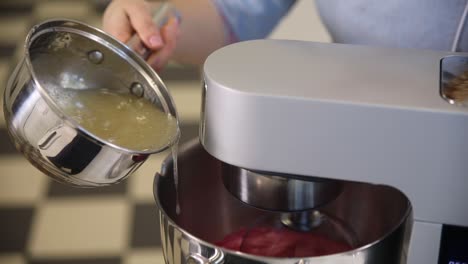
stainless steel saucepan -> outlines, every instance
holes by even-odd
[[[61,182],[82,187],[91,187],[107,185],[120,182],[134,171],[152,154],[165,150],[177,140],[179,131],[165,145],[157,149],[139,150],[126,149],[93,135],[64,113],[59,106],[60,100],[67,100],[68,91],[87,89],[107,88],[114,89],[120,93],[129,93],[146,99],[165,113],[177,118],[176,110],[172,99],[166,87],[157,74],[145,61],[144,57],[149,55],[136,34],[126,45],[98,29],[76,21],[68,20],[51,20],[33,27],[27,36],[24,48],[24,56],[17,66],[9,80],[4,95],[4,110],[8,131],[16,146],[31,163],[46,174]],[[160,23],[175,12],[169,4],[164,4],[154,15],[154,23]]]

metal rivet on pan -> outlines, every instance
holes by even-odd
[[[135,82],[131,85],[130,89],[131,93],[136,96],[139,97],[143,97],[144,93],[144,89],[143,85],[137,82]]]
[[[99,64],[103,61],[104,57],[103,53],[98,50],[95,50],[88,52],[88,58],[91,62],[95,64]]]

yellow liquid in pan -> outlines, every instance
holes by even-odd
[[[113,92],[103,89],[88,89],[76,91],[68,95],[66,103],[60,101],[60,105],[67,115],[76,121],[85,129],[94,135],[102,139],[124,148],[141,151],[144,150],[159,149],[169,145],[175,138],[178,128],[176,118],[163,112],[146,99],[137,97],[131,94],[125,94]]]
[[[73,91],[62,96],[61,100],[57,98],[60,106],[65,113],[71,118],[78,122],[84,129],[96,136],[107,141],[122,147],[133,150],[140,150],[159,149],[168,146],[172,143],[171,149],[173,160],[173,172],[176,195],[176,213],[180,214],[180,208],[178,196],[178,184],[179,180],[177,167],[178,137],[178,126],[176,118],[163,112],[146,99],[142,98],[138,98],[131,94],[124,94],[112,92],[104,89],[90,89],[84,90]]]

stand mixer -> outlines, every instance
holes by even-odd
[[[452,98],[445,89],[450,80],[468,70],[468,54],[425,50],[399,49],[277,40],[259,40],[235,44],[221,49],[210,55],[204,66],[204,84],[200,139],[202,148],[195,142],[182,149],[179,159],[181,215],[174,214],[169,160],[164,164],[161,174],[155,177],[155,195],[160,208],[163,247],[167,263],[410,263],[451,264],[468,262],[468,144],[468,109],[463,98]],[[278,211],[288,219],[282,222],[295,228],[299,218],[306,226],[315,219],[300,217],[309,212],[332,212],[354,229],[361,242],[349,252],[314,258],[261,258],[215,247],[213,241],[245,224],[252,214],[273,214]]]
[[[162,245],[166,263],[223,263],[392,264],[397,263],[468,264],[468,161],[468,99],[468,54],[423,50],[396,49],[293,41],[259,40],[239,43],[220,49],[209,56],[204,67],[204,84],[200,139],[181,147],[178,159],[179,177],[174,177],[173,161],[168,158],[155,178],[154,195],[159,206]],[[160,149],[137,151],[123,148],[96,137],[72,121],[58,108],[45,88],[88,72],[73,89],[114,86],[125,92],[148,100],[165,113],[177,117],[170,95],[156,73],[128,48],[97,30],[75,21],[56,20],[43,23],[32,30],[28,39],[25,59],[20,63],[7,86],[4,105],[7,124],[18,148],[40,169],[59,180],[79,186],[98,186],[112,184],[126,178],[152,153],[168,148],[178,136],[178,132]],[[294,246],[279,254],[256,254],[245,247],[259,244],[251,234],[267,230],[277,238],[264,241],[267,249],[281,245],[287,236],[295,236]],[[331,251],[316,241],[341,249]],[[235,247],[229,238],[239,233]],[[37,59],[47,53],[47,63]]]

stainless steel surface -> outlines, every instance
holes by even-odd
[[[468,56],[454,55],[443,58],[440,63],[440,94],[448,103],[463,106],[468,106]]]
[[[303,177],[288,175],[277,175],[265,172],[256,172],[228,165],[223,166],[223,172],[222,176],[224,185],[233,196],[246,203],[259,208],[268,210],[287,211],[296,211],[316,208],[328,203],[337,197],[341,192],[341,182],[334,180],[330,180],[311,177]]]
[[[135,53],[123,44],[99,30],[79,22],[67,20],[51,20],[35,26],[26,37],[25,55],[10,78],[5,91],[4,102],[4,112],[9,132],[17,148],[39,169],[56,180],[78,186],[87,187],[113,184],[124,179],[140,166],[150,154],[162,151],[175,141],[178,135],[174,135],[172,142],[160,149],[152,149],[141,151],[126,149],[94,136],[65,115],[59,108],[60,99],[66,99],[68,92],[82,89],[105,88],[129,94],[134,83],[139,83],[141,95],[163,111],[177,117],[172,99],[165,86],[156,73]]]
[[[343,182],[343,191],[337,199],[322,208],[321,211],[342,220],[353,229],[359,241],[354,250],[328,256],[304,258],[281,258],[261,257],[219,248],[213,244],[221,240],[226,235],[250,224],[261,217],[278,216],[278,213],[261,210],[248,206],[231,196],[222,184],[223,164],[211,156],[200,146],[197,139],[181,148],[178,159],[179,173],[179,193],[175,191],[171,159],[164,162],[160,175],[156,175],[154,185],[154,195],[160,209],[160,225],[162,245],[166,263],[191,263],[194,255],[203,257],[203,261],[210,260],[210,263],[300,263],[316,264],[320,263],[349,264],[367,264],[374,263],[385,264],[406,263],[407,242],[412,222],[412,210],[408,199],[399,190],[385,186]],[[176,195],[178,195],[181,209],[180,214],[176,214]]]
[[[264,232],[262,236],[270,237],[271,240],[265,242],[270,243],[271,249],[283,247],[280,245],[274,243],[281,243],[282,238],[287,241],[289,235],[308,235],[310,240],[314,237],[320,237],[326,240],[329,239],[335,243],[340,243],[344,247],[348,246],[353,249],[360,246],[359,238],[352,228],[344,221],[328,213],[316,210],[309,210],[307,211],[284,213],[276,213],[268,217],[261,217],[245,228],[245,232],[242,236],[241,240],[240,251],[246,250],[245,253],[251,252],[253,246],[260,244],[258,233],[261,229]],[[274,240],[275,232],[277,236],[284,235],[277,240]],[[315,243],[313,240],[308,242],[312,247]],[[341,253],[347,250],[343,250],[335,253]],[[294,247],[296,245],[291,245],[286,248]],[[328,253],[324,255],[330,255],[334,253]],[[293,249],[297,252],[297,247]],[[300,248],[298,251],[303,252]],[[324,241],[320,243],[328,243]]]
[[[303,231],[309,231],[314,229],[321,225],[325,221],[326,217],[324,214],[317,210],[310,211],[303,211],[291,213],[285,213],[281,215],[281,221],[284,225],[296,230]]]

